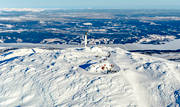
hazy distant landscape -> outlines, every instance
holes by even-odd
[[[60,44],[70,44],[74,45],[81,44],[85,32],[89,31],[88,40],[88,44],[123,44],[130,43],[153,44],[163,44],[167,42],[172,41],[175,39],[180,39],[180,10],[131,10],[109,9],[0,9],[0,43],[25,43]]]

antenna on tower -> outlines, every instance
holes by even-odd
[[[85,33],[84,38],[84,45],[86,49],[87,45],[87,41],[88,43],[87,39],[88,33],[91,31],[89,30],[88,29],[90,29],[90,26],[92,26],[92,23],[84,23],[82,24],[88,27],[87,29],[88,31]]]
[[[88,32],[86,32],[85,34],[84,41],[84,45],[86,49],[87,46],[87,36]]]

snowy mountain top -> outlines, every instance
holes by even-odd
[[[83,48],[70,48],[55,50],[51,50],[36,48],[10,50],[7,52],[1,53],[0,58],[0,88],[0,106],[61,106],[78,106],[82,107],[103,106],[116,106],[125,107],[129,106],[152,107],[159,107],[172,106],[172,107],[180,105],[180,63],[173,62],[162,59],[135,53],[131,53],[120,48],[114,47],[114,48],[102,46],[97,47]]]

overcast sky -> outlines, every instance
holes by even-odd
[[[124,9],[180,9],[180,0],[0,0],[0,8],[66,8],[70,9],[75,8],[107,8]]]

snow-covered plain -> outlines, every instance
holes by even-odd
[[[22,106],[43,107],[75,107],[73,106],[82,107],[92,107],[96,106],[103,107],[132,107],[136,106],[141,107],[176,107],[180,106],[180,63],[176,62],[173,62],[163,59],[129,52],[117,47],[113,47],[97,46],[96,47],[86,48],[86,49],[79,47],[52,50],[36,48],[21,49],[10,50],[6,52],[2,52],[0,56],[0,107],[18,107]],[[111,72],[107,73],[107,71],[99,68],[105,65],[113,65],[112,68],[117,71],[112,73]]]
[[[164,44],[152,45],[154,44],[141,44],[137,43],[121,44],[113,44],[107,45],[108,44],[97,45],[99,46],[103,46],[110,47],[115,48],[113,47],[118,47],[129,51],[130,50],[176,50],[180,49],[180,39],[175,39],[175,40],[167,42]],[[41,48],[58,48],[62,49],[66,48],[70,48],[75,47],[73,48],[80,47],[84,47],[81,45],[77,45],[61,44],[41,44],[25,43],[0,43],[0,47],[4,47],[21,48],[38,48],[36,47]],[[103,38],[105,42],[106,41],[107,43],[106,39]],[[91,46],[97,46],[95,45],[88,45]],[[47,38],[48,42],[50,41]]]

